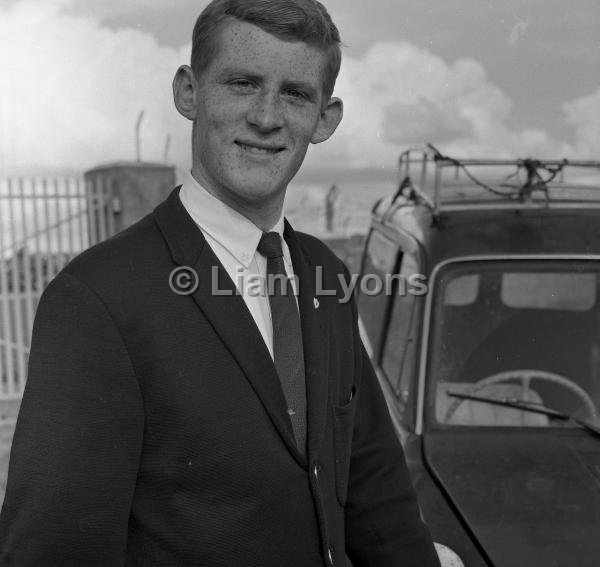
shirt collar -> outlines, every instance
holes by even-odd
[[[197,225],[226,249],[241,264],[248,269],[252,261],[263,231],[247,218],[209,193],[191,174],[186,172],[179,195],[183,205]],[[283,239],[284,219],[282,214],[271,231],[278,232]]]

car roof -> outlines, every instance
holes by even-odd
[[[403,235],[417,241],[422,247],[427,266],[431,269],[440,262],[457,257],[529,255],[600,255],[600,162],[556,160],[459,160],[425,152],[416,160],[406,151],[400,158],[401,183],[395,194],[381,200],[373,208],[372,228],[386,233],[391,237]]]

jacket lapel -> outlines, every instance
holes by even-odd
[[[318,270],[324,268],[312,264],[309,257],[291,226],[286,220],[284,232],[285,238],[289,248],[294,270],[299,283],[299,292],[298,299],[301,318],[307,394],[307,404],[308,450],[309,458],[318,454],[326,424],[328,399],[328,347],[326,327],[327,321],[326,302],[320,300],[316,293],[316,284],[318,275]]]
[[[305,467],[306,461],[297,448],[290,419],[286,412],[287,407],[277,372],[267,347],[241,295],[237,295],[235,285],[180,201],[177,187],[166,201],[154,210],[155,219],[166,241],[175,262],[182,266],[192,267],[198,276],[198,286],[192,297],[207,318],[246,376],[283,440],[298,462]],[[216,285],[220,295],[213,293]]]

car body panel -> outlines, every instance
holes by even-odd
[[[530,565],[596,567],[600,558],[600,440],[580,430],[560,433],[538,430],[525,433],[509,429],[480,432],[432,432],[424,435],[424,453],[431,470],[454,503],[482,546],[486,549],[495,565],[514,567]]]

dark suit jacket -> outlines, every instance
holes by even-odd
[[[298,453],[275,366],[241,296],[212,296],[210,267],[218,265],[220,286],[233,284],[175,193],[135,226],[80,255],[47,287],[36,314],[28,380],[13,443],[6,498],[0,522],[2,564],[24,566],[218,566],[305,567],[329,565],[330,554],[336,565],[345,565],[345,549],[355,566],[437,566],[428,531],[421,522],[402,453],[377,382],[359,338],[354,303],[342,304],[332,295],[317,296],[316,273],[322,265],[324,290],[341,290],[338,274],[346,274],[343,265],[320,241],[286,227],[286,238],[300,285],[299,299],[305,355],[308,408],[308,458]],[[194,295],[179,296],[168,287],[171,270],[182,265],[194,267],[200,282]]]

